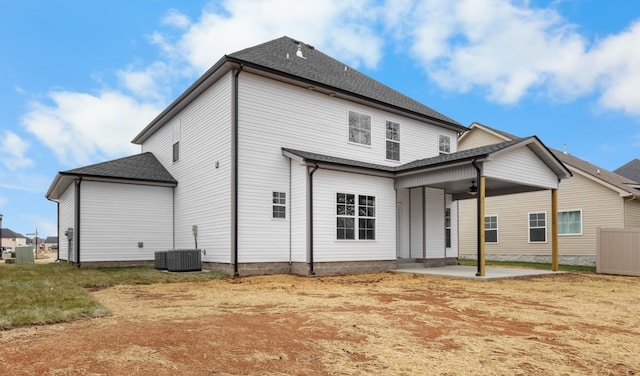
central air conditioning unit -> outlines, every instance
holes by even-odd
[[[155,252],[155,269],[162,270],[167,270],[167,251],[158,251],[160,252]]]
[[[198,249],[193,249],[191,250],[171,250],[166,252],[166,269],[171,272],[202,271],[201,262],[201,251]]]

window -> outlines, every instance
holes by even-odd
[[[349,141],[355,143],[366,145],[371,145],[371,117],[368,115],[358,113],[353,111],[349,111]]]
[[[375,196],[358,195],[356,203],[356,194],[340,193],[336,193],[336,238],[340,240],[355,240],[357,232],[359,240],[375,240]]]
[[[375,197],[373,196],[359,195],[358,206],[358,214],[359,218],[358,222],[359,232],[359,239],[375,240]]]
[[[400,139],[399,135],[400,127],[399,123],[394,122],[390,121],[386,121],[386,159],[390,160],[399,161],[400,159]]]
[[[272,212],[273,218],[286,218],[286,192],[273,192],[273,199],[272,197],[273,208]]]
[[[173,145],[173,162],[175,162],[179,160],[179,142],[175,142]]]
[[[529,213],[529,242],[546,242],[546,215],[545,211],[540,213]]]
[[[451,248],[451,209],[449,208],[445,208],[445,247],[447,248]]]
[[[582,231],[581,210],[574,210],[570,211],[562,211],[558,212],[558,235],[581,235]]]
[[[498,220],[497,216],[486,216],[484,220],[485,222],[485,243],[498,243]]]
[[[337,193],[337,197],[336,201],[337,205],[337,239],[355,239],[355,195],[353,194]]]
[[[450,153],[450,144],[451,140],[449,136],[443,135],[439,135],[439,151],[442,153]]]

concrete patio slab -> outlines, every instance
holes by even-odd
[[[425,268],[401,268],[391,271],[397,273],[408,273],[467,279],[474,279],[483,281],[487,281],[510,278],[519,278],[537,276],[560,274],[565,273],[561,271],[555,272],[548,270],[527,269],[498,267],[485,267],[485,276],[476,276],[477,266],[469,266],[455,265],[450,266]]]

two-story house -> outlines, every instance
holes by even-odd
[[[224,56],[139,133],[132,142],[141,146],[141,154],[58,173],[46,196],[59,204],[59,258],[76,263],[130,264],[152,261],[156,250],[201,248],[204,267],[240,275],[271,273],[328,274],[394,269],[399,261],[418,261],[430,266],[457,262],[458,253],[457,200],[513,191],[554,189],[570,173],[535,136],[457,153],[457,135],[468,129],[454,120],[378,82],[302,42],[284,37]]]

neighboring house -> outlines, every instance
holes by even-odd
[[[45,240],[43,242],[45,245],[47,250],[57,250],[58,248],[58,237],[56,236],[47,236]]]
[[[551,149],[553,153],[574,174],[571,179],[563,180],[558,191],[558,246],[560,263],[569,264],[596,265],[596,237],[597,227],[640,227],[640,191],[633,188],[635,182],[562,151]],[[488,198],[485,207],[485,239],[486,259],[538,261],[549,262],[551,255],[551,205],[548,192],[541,191]],[[459,139],[458,146],[460,150],[518,139],[518,137],[475,122]],[[470,218],[476,211],[472,202],[460,202],[460,258],[474,258],[476,253],[476,231]]]
[[[429,266],[458,262],[457,200],[473,197],[468,192],[482,167],[488,191],[499,186],[502,191],[556,189],[559,180],[571,174],[535,136],[457,153],[457,136],[468,128],[299,41],[284,37],[224,56],[137,135],[132,142],[141,145],[142,154],[58,173],[46,196],[59,204],[59,258],[79,264],[151,263],[157,250],[201,248],[204,267],[239,275],[272,273],[329,274],[394,269],[399,261],[417,261]],[[503,182],[504,176],[517,176],[508,182]]]
[[[28,245],[27,239],[24,235],[15,232],[10,229],[6,228],[2,228],[0,231],[1,243],[0,241],[1,246],[7,249],[15,250],[17,247],[24,246]]]
[[[640,159],[633,159],[633,160],[620,167],[613,171],[615,173],[622,176],[627,178],[635,182],[637,184],[633,184],[633,188],[640,188]]]

